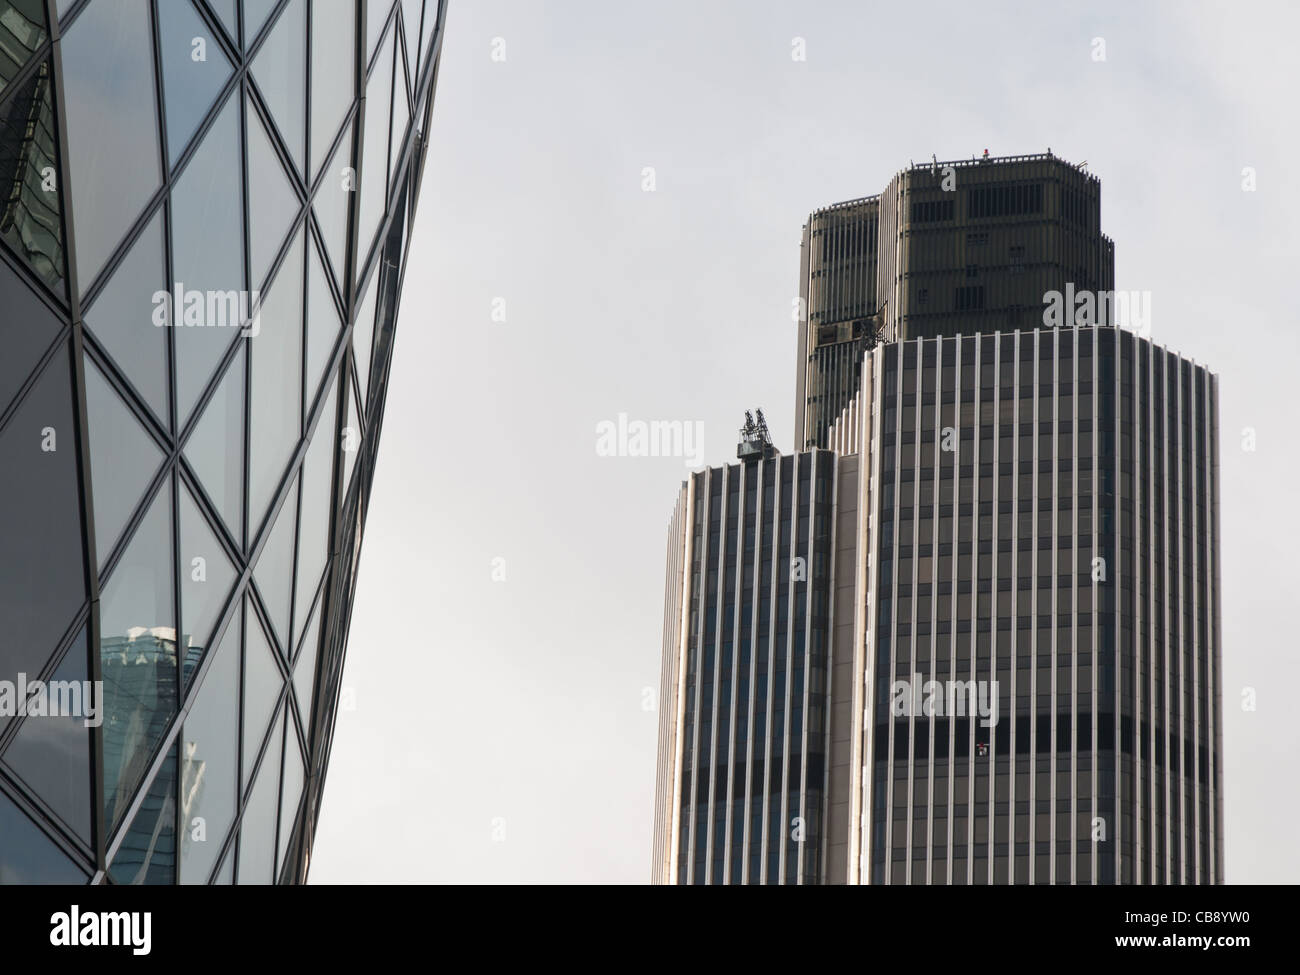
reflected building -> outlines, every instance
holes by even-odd
[[[289,883],[305,881],[330,751],[360,546],[379,439],[408,243],[427,147],[445,13],[441,0],[369,0],[359,3],[295,0],[0,0],[0,533],[6,553],[0,564],[0,679],[103,681],[103,722],[0,713],[0,882]]]

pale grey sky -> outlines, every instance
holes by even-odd
[[[1206,364],[1221,377],[1226,870],[1229,883],[1300,880],[1297,690],[1297,480],[1296,391],[1300,185],[1295,178],[1298,8],[1292,3],[899,3],[459,0],[451,6],[344,676],[357,706],[340,714],[311,872],[313,882],[647,882],[649,874],[657,715],[642,709],[643,688],[658,686],[667,519],[687,468],[680,458],[598,457],[595,425],[625,412],[633,419],[702,421],[705,465],[729,461],[744,408],[763,406],[782,450],[791,448],[799,227],[813,207],[878,192],[907,161],[1053,151],[1101,177],[1103,230],[1116,241],[1117,288],[1152,292],[1152,339]],[[1242,687],[1258,689],[1258,711],[1241,710]],[[1242,192],[1242,169],[1256,168],[1257,191]],[[1239,449],[1246,426],[1257,430],[1257,450]],[[793,38],[805,38],[807,61],[791,60]],[[655,167],[655,192],[642,191],[643,167]],[[506,322],[492,322],[493,299],[504,298]],[[1105,39],[1106,61],[1093,61],[1095,37]],[[492,581],[494,558],[504,559],[505,581]],[[493,61],[494,38],[504,39],[505,61]]]

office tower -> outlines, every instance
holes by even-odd
[[[309,3],[305,0],[0,0],[0,632],[0,882],[263,883],[305,881],[331,746],[360,545],[382,420],[408,241],[424,160],[445,12],[438,0]]]
[[[1223,877],[1222,724],[1219,567],[1218,380],[1203,367],[1125,329],[1105,325],[1001,330],[954,321],[945,333],[856,340],[862,354],[852,389],[822,433],[825,448],[698,472],[682,487],[670,530],[653,877],[665,883],[1108,884],[1222,883]],[[804,696],[793,739],[765,681],[791,645],[764,602],[803,555],[811,559],[806,587],[778,594],[777,605],[806,613],[801,673],[791,679]],[[768,482],[808,469],[825,527],[799,519],[792,549],[770,540],[791,515],[766,511]],[[868,220],[879,202],[868,199],[837,210],[845,220]],[[761,556],[758,576],[747,574],[755,545]]]
[[[1113,289],[1114,244],[1100,232],[1100,187],[1097,178],[1049,153],[928,163],[898,172],[882,194],[815,210],[804,224],[801,247],[796,402],[796,447],[826,446],[826,430],[853,397],[863,351],[878,341],[892,342],[915,337],[1040,328],[1043,294],[1072,284],[1077,290],[1100,291]]]

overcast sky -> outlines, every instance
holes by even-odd
[[[412,247],[344,677],[357,705],[340,713],[311,871],[313,882],[647,882],[649,878],[657,715],[642,704],[659,675],[667,520],[688,466],[679,458],[599,457],[596,424],[628,418],[702,422],[705,465],[731,461],[744,408],[763,406],[782,451],[791,448],[799,228],[812,208],[878,192],[908,161],[1051,151],[1086,166],[1102,180],[1102,230],[1116,241],[1116,288],[1151,291],[1153,340],[1207,365],[1221,377],[1226,873],[1229,882],[1293,882],[1300,876],[1297,604],[1297,352],[1300,184],[1295,102],[1300,8],[1288,3],[942,3],[452,0]],[[1242,711],[1242,688],[1258,689],[1258,710]],[[1255,428],[1257,449],[1242,450],[1242,428]],[[1243,192],[1243,168],[1254,167],[1257,190]],[[806,61],[792,59],[794,38],[805,40]]]

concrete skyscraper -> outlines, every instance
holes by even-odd
[[[1128,330],[1104,325],[1042,328],[1043,307],[1058,281],[1046,274],[1032,309],[1039,328],[1005,330],[984,316],[944,315],[937,325],[906,312],[861,349],[852,385],[818,448],[784,457],[741,451],[742,463],[695,474],[684,484],[670,530],[653,879],[670,883],[1217,883],[1223,878],[1217,379],[1206,369]],[[951,200],[958,213],[985,213],[974,183]],[[873,200],[846,205],[867,221]],[[1100,261],[1109,284],[1108,241]]]

